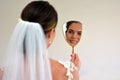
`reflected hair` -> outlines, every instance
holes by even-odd
[[[78,21],[72,20],[73,21],[68,21],[66,24],[66,33],[72,23],[77,23],[82,24],[82,23]]]

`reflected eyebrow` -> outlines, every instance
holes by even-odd
[[[67,30],[71,31],[73,31],[75,30],[69,29]]]
[[[81,31],[77,31],[81,33],[83,32]]]
[[[68,31],[74,31],[75,32],[75,30],[71,29],[68,29]],[[83,32],[81,31],[76,31],[77,32]]]

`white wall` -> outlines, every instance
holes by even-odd
[[[82,38],[80,42],[75,48],[75,52],[79,54],[81,61],[81,70],[80,72],[81,76],[81,80],[120,80],[120,31],[120,0],[98,0],[100,1],[92,0],[49,0],[51,4],[53,4],[58,12],[59,17],[59,21],[57,27],[57,31],[56,37],[53,44],[49,49],[50,53],[50,57],[51,57],[57,60],[68,60],[71,52],[71,48],[65,41],[62,34],[62,24],[67,21],[73,19],[81,21],[83,24],[83,33]],[[8,41],[11,33],[16,23],[22,9],[29,0],[23,0],[19,1],[13,0],[9,2],[5,3],[7,2],[5,0],[1,0],[0,3],[0,52],[0,60],[1,66],[3,63],[2,58],[4,58],[4,51]]]

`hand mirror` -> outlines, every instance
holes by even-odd
[[[72,55],[74,52],[74,47],[77,45],[81,38],[82,32],[82,26],[81,22],[77,21],[69,21],[63,24],[63,33],[64,37],[67,42],[72,48]]]

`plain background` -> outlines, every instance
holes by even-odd
[[[83,32],[82,37],[80,42],[75,48],[75,52],[79,54],[81,61],[81,65],[80,76],[81,80],[120,80],[120,0],[48,0],[56,9],[58,13],[59,17],[58,25],[57,26],[56,37],[53,43],[49,49],[49,56],[57,60],[69,60],[71,52],[71,48],[64,39],[62,32],[62,26],[66,21],[71,20],[77,20],[83,23]],[[7,0],[9,1],[4,0],[0,0],[0,66],[2,67],[4,63],[3,58],[4,60],[5,54],[5,50],[6,48],[12,32],[17,22],[20,17],[20,14],[22,10],[27,3],[31,1],[32,0]]]

